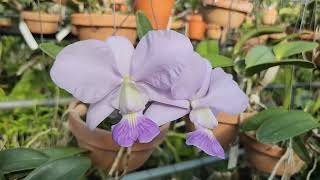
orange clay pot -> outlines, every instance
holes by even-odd
[[[32,33],[41,34],[52,34],[57,32],[58,28],[58,23],[60,20],[60,16],[57,14],[50,14],[42,12],[41,12],[39,16],[39,12],[33,11],[24,11],[21,13],[21,17],[23,18],[27,25],[29,29]]]
[[[258,170],[266,173],[270,173],[274,170],[273,169],[277,163],[284,154],[286,150],[276,145],[268,144],[263,144],[257,141],[254,135],[242,134],[241,135],[241,141],[243,142],[246,152],[247,157],[250,164]],[[304,164],[304,163],[295,153],[293,157],[294,161],[293,165],[291,167],[287,167],[287,173],[291,175],[292,175],[300,171]],[[284,174],[285,167],[284,163],[279,166],[279,167],[276,173],[276,174],[280,176]]]
[[[151,23],[154,29],[166,29],[168,24],[169,19],[171,15],[175,2],[175,0],[135,0],[134,2],[134,6],[136,11],[142,11],[147,16]]]
[[[213,129],[213,133],[214,135],[223,147],[224,149],[228,149],[236,139],[238,132],[239,119],[239,115],[230,115],[226,113],[219,113],[217,117],[218,123],[219,121],[218,126]],[[193,124],[189,119],[190,118],[186,118],[186,130],[189,132],[196,130]]]
[[[274,25],[276,22],[278,14],[277,10],[274,8],[268,8],[263,10],[262,23],[266,25]]]
[[[221,27],[217,25],[213,24],[208,24],[207,35],[209,38],[214,39],[220,39],[222,32]]]
[[[72,31],[79,36],[80,40],[91,39],[95,39],[104,40],[113,34],[113,15],[109,14],[85,14],[75,13],[77,14],[72,14],[71,19],[72,24],[76,27],[76,31]],[[137,35],[136,28],[136,21],[135,16],[131,15],[127,15],[115,14],[115,21],[117,28],[115,35],[124,36],[128,38],[132,43],[136,42]]]
[[[97,128],[92,131],[87,127],[84,121],[80,119],[78,115],[74,112],[70,112],[68,118],[69,128],[72,133],[76,138],[80,147],[89,151],[89,157],[94,165],[100,168],[106,169],[110,169],[117,154],[120,148],[120,146],[113,141],[111,132],[101,129]],[[154,140],[149,143],[142,144],[136,143],[132,146],[131,153],[128,160],[126,156],[122,157],[115,171],[124,171],[124,169],[131,171],[136,169],[142,166],[146,160],[150,157],[153,151],[157,146],[163,142],[168,131],[170,125],[169,123],[160,127],[161,133]],[[79,114],[84,115],[86,110],[81,103],[75,102],[70,104],[69,109],[75,110],[79,112]]]
[[[11,19],[7,18],[0,18],[0,27],[11,27],[12,26],[12,22]]]
[[[204,21],[203,20],[202,16],[200,15],[195,14],[188,17],[188,36],[190,39],[197,40],[202,40],[204,37],[205,32],[206,28],[206,25]]]

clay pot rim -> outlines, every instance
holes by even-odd
[[[232,11],[236,11],[244,13],[251,13],[253,9],[253,4],[248,1],[241,1],[233,2],[233,0],[226,0],[220,1],[213,0],[209,1],[204,1],[205,6],[206,5],[209,5],[215,8],[221,8],[226,9]],[[247,6],[248,7],[243,7],[243,6]],[[241,7],[242,4],[242,9]]]
[[[21,17],[26,20],[32,21],[36,21],[53,22],[59,22],[61,18],[59,14],[51,14],[44,12],[40,12],[41,16],[41,18],[40,20],[39,13],[38,11],[22,11],[21,13]]]
[[[241,139],[244,140],[245,145],[250,148],[256,151],[269,156],[279,158],[285,153],[285,149],[280,147],[281,146],[276,145],[260,143],[256,138],[254,135],[246,133],[242,133],[243,138]]]
[[[113,27],[113,19],[114,15],[112,14],[105,13],[101,14],[95,13],[73,13],[71,16],[71,21],[72,25],[79,26],[86,26],[90,27],[94,26],[105,27]],[[123,28],[136,28],[135,17],[134,15],[119,14],[115,14],[115,17],[119,19],[120,17],[121,19],[120,20],[116,20],[116,25],[119,29],[119,26]],[[121,24],[124,18],[127,18],[123,24]],[[102,19],[106,20],[104,21],[98,21]]]
[[[141,151],[150,150],[156,147],[159,143],[154,142],[159,141],[160,137],[163,132],[168,130],[170,126],[170,122],[165,124],[160,127],[160,134],[149,143],[134,143],[131,150],[136,152]],[[103,147],[99,146],[94,143],[89,143],[82,140],[77,139],[77,141],[81,141],[83,143],[94,147],[98,149],[105,150],[109,150],[116,151],[120,149],[121,147],[117,144],[113,142],[110,143],[111,145],[107,147]],[[83,127],[89,131],[91,131],[87,126],[83,120],[79,115],[77,112],[71,111],[69,112],[68,113],[68,121],[73,120],[80,124]],[[97,127],[93,132],[101,135],[102,136],[110,136],[112,135],[111,131],[108,131]],[[74,110],[75,107],[80,104],[84,104],[79,101],[74,101],[69,104],[68,110]]]

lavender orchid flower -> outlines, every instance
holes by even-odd
[[[186,142],[189,145],[194,145],[208,154],[212,156],[216,156],[224,159],[224,151],[223,149],[213,134],[212,129],[216,127],[218,123],[216,116],[219,112],[225,112],[231,114],[237,114],[242,112],[248,107],[248,99],[238,86],[236,82],[232,80],[232,76],[226,73],[220,68],[216,68],[209,71],[209,75],[207,76],[198,92],[188,100],[190,103],[190,108],[179,107],[177,106],[174,107],[159,103],[153,103],[147,110],[145,114],[147,117],[153,119],[159,126],[171,120],[174,120],[189,113],[190,120],[195,124],[196,130],[188,134]],[[194,85],[194,79],[190,79],[184,83],[185,90]],[[160,112],[167,112],[165,116],[160,116]]]
[[[90,129],[94,129],[108,116],[116,109],[119,109],[122,116],[121,121],[112,127],[112,133],[114,141],[121,146],[126,147],[132,146],[135,141],[142,143],[148,143],[159,134],[159,127],[153,120],[143,115],[143,111],[148,101],[152,101],[176,107],[188,108],[189,103],[183,100],[173,100],[172,94],[177,93],[182,96],[187,96],[201,86],[202,82],[202,77],[200,72],[208,66],[204,61],[199,61],[199,56],[194,52],[190,40],[181,34],[173,31],[151,31],[142,39],[135,49],[131,43],[126,38],[115,36],[109,38],[105,41],[93,40],[86,40],[77,42],[66,47],[58,54],[50,73],[53,80],[58,86],[68,91],[75,97],[83,102],[90,104],[87,116],[86,122]],[[195,75],[199,80],[195,87],[191,87],[190,91],[185,91],[181,84],[186,79],[182,79],[193,69],[198,69]]]

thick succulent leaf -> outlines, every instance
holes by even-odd
[[[285,113],[287,112],[286,110],[279,108],[271,108],[273,109],[268,109],[260,112],[256,114],[248,119],[242,124],[241,125],[240,129],[242,130],[240,131],[253,131],[258,129],[261,125],[263,123],[266,121],[268,121],[272,116]]]
[[[74,156],[76,157],[72,157],[51,161],[41,166],[30,173],[24,180],[73,180],[80,179],[90,167],[91,166],[91,162],[90,161],[87,157],[79,156]]]
[[[49,157],[45,154],[41,152],[35,150],[23,148],[19,148],[15,149],[11,149],[5,150],[0,152],[0,170],[5,174],[20,171],[33,169],[48,161]]]
[[[46,54],[52,58],[55,59],[57,55],[63,48],[63,47],[58,46],[53,43],[41,43],[39,46],[40,49]]]
[[[314,49],[319,46],[318,43],[314,42],[300,41],[293,41],[295,42],[281,43],[280,43],[273,47],[273,50],[277,59],[279,60],[286,57],[297,54],[313,50]]]
[[[300,136],[293,139],[293,148],[295,152],[303,161],[307,162],[311,162],[311,159],[308,151],[305,145],[305,142],[303,141],[303,137]]]
[[[257,138],[260,142],[265,143],[277,143],[284,140],[295,137],[315,128],[320,127],[320,123],[315,120],[311,115],[305,112],[301,111],[288,111],[287,113],[283,113],[271,115],[268,120],[263,123],[262,124],[258,129],[256,133]]]
[[[136,14],[137,33],[140,40],[141,38],[151,30],[153,30],[152,26],[150,22],[143,12],[142,11],[138,11]]]
[[[42,150],[43,153],[47,155],[50,159],[51,160],[55,159],[59,159],[73,156],[86,152],[85,150],[74,147],[64,147],[60,148],[54,148],[46,149]]]

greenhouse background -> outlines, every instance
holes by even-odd
[[[113,179],[136,180],[144,179],[215,180],[272,180],[303,180],[320,180],[320,10],[320,0],[0,0],[0,180],[16,180],[20,179],[33,180],[98,180]],[[222,99],[225,111],[217,112],[211,107],[212,114],[218,124],[209,130],[209,134],[216,138],[224,149],[225,159],[220,158],[185,143],[193,132],[198,131],[198,126],[192,118],[192,111],[164,124],[159,125],[159,133],[152,141],[145,143],[136,141],[132,146],[124,147],[119,144],[113,135],[114,128],[121,119],[121,111],[114,111],[96,128],[90,129],[86,124],[86,115],[90,111],[89,104],[81,101],[77,94],[59,84],[57,80],[53,78],[52,67],[69,47],[81,41],[92,39],[104,41],[111,36],[122,36],[127,38],[137,49],[150,34],[160,32],[176,32],[189,38],[194,52],[209,64],[214,71],[221,68],[235,81],[225,78],[216,98]],[[234,94],[228,94],[229,80],[236,85],[248,99],[248,104],[245,110],[236,114],[228,113],[235,109],[234,104],[242,98]],[[168,52],[183,51],[170,40],[166,47],[157,41],[146,48],[151,52],[155,46],[155,51],[172,47]],[[81,71],[75,67],[70,69],[63,76],[67,79],[78,75],[82,79]],[[196,69],[188,80],[198,78]],[[94,74],[89,61],[87,72]],[[190,104],[188,108],[193,108],[192,100],[187,99]],[[125,49],[118,49],[122,55],[126,53]],[[155,99],[145,105],[150,108]],[[181,89],[188,89],[183,83]],[[82,53],[80,49],[74,56]]]

